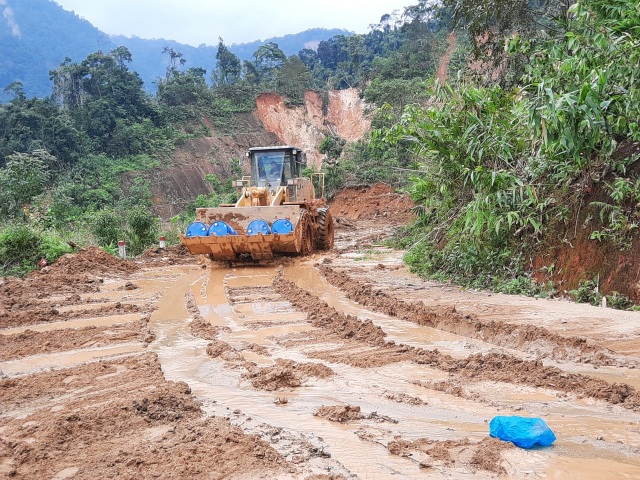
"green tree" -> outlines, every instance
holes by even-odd
[[[310,87],[312,77],[310,72],[306,65],[296,56],[291,56],[286,60],[277,74],[275,82],[275,88],[277,92],[288,97],[290,103],[300,105],[304,103],[304,95],[306,90]]]
[[[240,59],[225,46],[222,38],[219,37],[219,41],[216,56],[216,67],[213,72],[212,79],[214,85],[230,85],[239,81],[241,77],[242,65]]]
[[[16,153],[7,157],[6,165],[0,169],[0,210],[4,215],[15,216],[23,206],[29,202],[36,196],[41,194],[49,177],[49,165],[55,163],[56,159],[44,150],[35,150],[31,153]]]
[[[275,42],[269,42],[258,48],[253,55],[256,72],[258,73],[260,82],[265,83],[270,83],[275,79],[277,72],[282,66],[286,60],[286,56],[284,53]]]

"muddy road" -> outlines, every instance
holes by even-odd
[[[415,278],[402,266],[401,253],[380,246],[379,239],[407,219],[408,203],[379,186],[336,201],[331,210],[339,220],[335,251],[302,259],[288,259],[270,265],[225,267],[197,261],[179,248],[147,252],[142,258],[124,262],[89,248],[23,280],[0,279],[0,475],[9,478],[273,478],[640,478],[640,314],[569,303],[467,291]],[[558,436],[553,447],[526,451],[488,437],[488,422],[496,415],[541,416]]]

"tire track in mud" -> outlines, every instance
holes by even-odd
[[[329,283],[343,291],[348,298],[372,310],[410,322],[489,343],[502,347],[515,349],[543,357],[547,356],[556,360],[566,360],[600,366],[638,366],[638,362],[625,358],[613,357],[614,352],[602,346],[587,343],[587,339],[576,337],[566,337],[551,332],[545,328],[532,325],[519,325],[498,321],[482,321],[471,314],[463,314],[456,311],[455,306],[449,308],[439,307],[430,307],[419,301],[402,301],[368,284],[363,283],[351,277],[343,271],[338,271],[324,264],[318,266],[320,272]],[[539,350],[544,344],[550,347],[548,353]]]
[[[45,332],[36,332],[29,330],[11,335],[0,335],[0,343],[2,347],[0,351],[0,361],[14,360],[32,355],[38,355],[56,353],[83,348],[94,348],[134,341],[144,344],[148,344],[155,338],[148,328],[148,316],[138,321],[124,324],[118,324],[106,327],[99,327],[93,326],[76,329],[68,329]]]
[[[361,352],[353,358],[342,348],[327,352],[316,352],[310,356],[358,367],[378,366],[399,361],[412,361],[418,364],[424,364],[444,371],[454,376],[476,380],[486,380],[520,384],[560,391],[604,401],[640,412],[640,395],[630,384],[614,383],[580,374],[567,373],[556,367],[544,366],[541,361],[523,360],[504,353],[475,354],[463,359],[456,359],[437,350],[430,350],[403,345],[399,345],[384,340],[385,332],[369,320],[361,321],[356,317],[342,314],[317,297],[284,279],[281,271],[273,280],[274,288],[295,307],[306,313],[311,324],[341,339],[365,344],[372,348],[366,352]]]
[[[365,414],[357,404],[342,405],[323,405],[310,412],[313,416],[337,423],[367,422],[354,432],[362,441],[382,446],[388,453],[418,465],[420,469],[439,471],[445,468],[462,469],[471,473],[481,470],[492,473],[503,473],[501,451],[513,447],[500,441],[497,448],[491,444],[492,456],[487,456],[487,439],[472,441],[465,437],[458,440],[446,440],[420,439],[415,441],[416,447],[409,441],[400,437],[398,432],[393,433],[385,428],[380,435],[372,435],[369,430],[375,423],[398,424],[399,420],[373,411]],[[250,343],[233,346],[219,339],[219,335],[232,332],[229,327],[212,325],[202,317],[192,291],[185,294],[187,309],[191,315],[190,332],[195,336],[210,340],[207,350],[208,356],[222,359],[229,368],[245,370],[239,377],[249,380],[254,389],[270,391],[301,387],[309,377],[327,378],[336,374],[331,368],[321,363],[296,362],[286,359],[276,358],[273,365],[259,368],[254,363],[245,361],[241,353],[254,350],[256,346],[261,348],[260,355],[270,355],[265,347]],[[303,332],[310,343],[336,340],[350,347],[351,351],[361,349],[364,343],[368,351],[363,352],[362,367],[371,366],[371,351],[364,339],[377,338],[376,344],[385,345],[384,332],[371,322],[363,322],[353,317],[332,319],[323,316],[311,320],[307,314],[307,321],[312,325],[323,329],[318,333],[315,329]],[[286,310],[291,311],[292,307],[287,295],[277,291],[271,286],[245,286],[225,289],[225,296],[231,304],[241,303],[270,302],[287,305]],[[419,398],[399,392],[393,393],[385,392],[384,398],[396,402],[419,406],[428,404]],[[408,349],[400,346],[390,349],[380,365],[388,364],[390,357],[395,356],[396,361],[409,360],[402,355]],[[273,402],[280,405],[289,403],[287,397],[278,397]],[[260,436],[269,442],[269,436],[259,432]],[[314,357],[313,352],[305,352],[307,356]],[[333,475],[326,478],[347,478]],[[430,448],[420,450],[427,443]],[[326,360],[321,354],[318,359]],[[402,445],[402,449],[394,445]]]
[[[187,309],[193,318],[190,327],[191,335],[211,341],[206,348],[207,355],[213,358],[220,358],[228,363],[245,370],[241,377],[248,380],[254,388],[267,391],[273,391],[283,388],[293,388],[302,386],[309,378],[313,377],[322,379],[336,374],[331,368],[319,363],[301,363],[286,359],[276,358],[273,366],[259,367],[253,362],[246,361],[242,355],[241,351],[249,351],[263,355],[271,356],[265,347],[252,343],[243,344],[240,348],[235,348],[228,343],[217,338],[221,330],[229,331],[229,327],[216,327],[209,324],[201,315],[192,292],[188,292],[185,296]],[[271,297],[280,296],[272,293]]]
[[[87,317],[98,317],[139,313],[147,313],[152,309],[148,306],[142,306],[126,303],[116,302],[116,303],[95,308],[87,308],[62,312],[58,308],[51,306],[41,306],[36,308],[5,311],[0,313],[0,328],[7,328],[56,322],[60,322]]]

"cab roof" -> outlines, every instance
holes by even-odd
[[[286,145],[284,146],[279,146],[257,147],[252,147],[247,150],[250,152],[272,151],[283,150],[296,150],[300,152],[302,152],[301,148],[294,146]]]

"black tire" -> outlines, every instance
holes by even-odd
[[[317,246],[319,250],[331,250],[334,245],[334,222],[331,213],[328,208],[318,208],[318,231]]]

